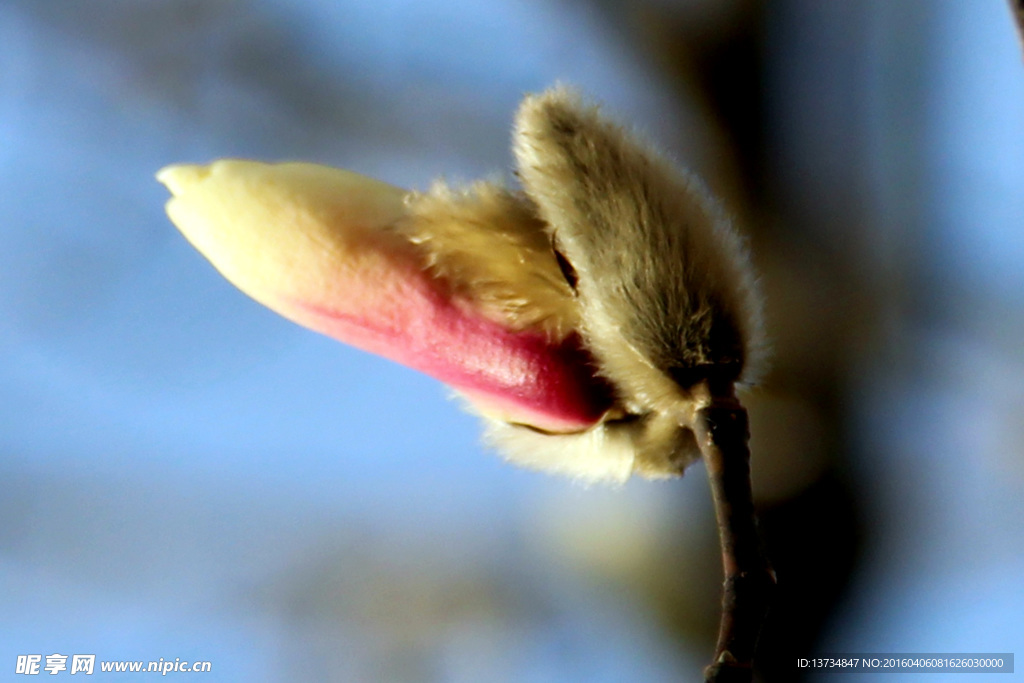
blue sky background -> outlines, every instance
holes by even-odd
[[[0,4],[0,586],[0,679],[7,680],[18,654],[92,653],[99,659],[200,659],[214,662],[213,681],[671,681],[691,678],[709,654],[707,614],[693,628],[706,634],[689,640],[666,628],[631,580],[666,560],[663,547],[693,548],[665,569],[707,588],[692,604],[715,607],[717,583],[700,584],[713,514],[700,466],[680,482],[594,490],[508,466],[478,445],[478,426],[436,381],[293,326],[233,290],[175,231],[162,211],[167,192],[152,177],[164,164],[238,157],[319,161],[419,189],[435,178],[509,177],[510,119],[521,96],[561,80],[574,83],[713,179],[721,172],[717,128],[692,92],[664,77],[595,5],[538,0],[449,3],[241,0],[232,3],[14,0]],[[1011,651],[1024,640],[1024,534],[1020,532],[1024,389],[1024,62],[1000,3],[912,3],[858,8],[856,31],[844,26],[842,12],[798,1],[783,3],[767,36],[767,108],[781,203],[798,203],[820,240],[852,254],[876,282],[901,281],[901,298],[874,312],[888,335],[872,356],[853,359],[859,379],[843,399],[858,457],[848,466],[871,538],[848,592],[821,638],[829,651]],[[834,233],[828,181],[857,174],[864,230]],[[680,16],[710,16],[696,0]]]

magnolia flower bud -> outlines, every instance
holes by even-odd
[[[486,439],[515,462],[588,480],[625,481],[633,472],[654,478],[677,475],[698,456],[689,423],[699,402],[688,389],[700,379],[737,380],[759,346],[759,306],[741,242],[702,188],[563,89],[526,99],[517,119],[515,147],[525,194],[482,183],[457,192],[439,184],[426,193],[409,192],[350,172],[309,164],[220,161],[208,166],[170,166],[157,175],[173,195],[166,208],[171,219],[225,277],[256,300],[297,323],[434,376],[459,392],[486,421]]]

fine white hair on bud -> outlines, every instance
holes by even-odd
[[[514,148],[523,185],[547,225],[556,247],[575,269],[584,335],[604,374],[632,399],[651,409],[707,372],[724,373],[722,379],[744,381],[755,374],[762,350],[761,305],[746,248],[721,209],[698,178],[672,165],[651,147],[608,120],[565,87],[525,98],[516,119]]]
[[[525,194],[535,203],[558,256],[568,269],[579,307],[580,331],[586,348],[593,354],[599,374],[609,381],[627,417],[603,422],[594,429],[626,433],[632,446],[632,471],[652,478],[678,474],[700,456],[686,422],[700,401],[689,389],[704,380],[749,383],[756,375],[764,355],[761,302],[745,244],[702,183],[695,176],[674,166],[649,145],[606,118],[569,88],[557,87],[524,100],[515,119],[514,150]],[[508,433],[500,440],[510,449]]]

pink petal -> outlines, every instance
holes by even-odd
[[[569,432],[587,428],[599,420],[612,404],[610,388],[594,374],[590,358],[575,335],[555,344],[539,331],[514,332],[450,293],[456,288],[428,273],[420,250],[390,228],[405,215],[404,190],[348,172],[310,164],[267,164],[243,161],[220,161],[208,166],[171,166],[157,176],[174,194],[166,209],[181,231],[230,281],[258,301],[299,324],[429,374],[465,394],[483,414],[553,432]]]

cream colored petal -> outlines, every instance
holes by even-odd
[[[407,217],[404,190],[347,171],[300,163],[272,165],[246,161],[220,161],[208,166],[171,166],[157,176],[174,194],[166,208],[173,222],[227,279],[258,301],[299,324],[432,375],[463,393],[486,415],[551,431],[570,431],[588,427],[600,419],[612,402],[607,386],[597,379],[575,334],[553,341],[541,330],[519,330],[475,307],[473,296],[456,296],[469,286],[431,273],[429,254],[394,227]]]

